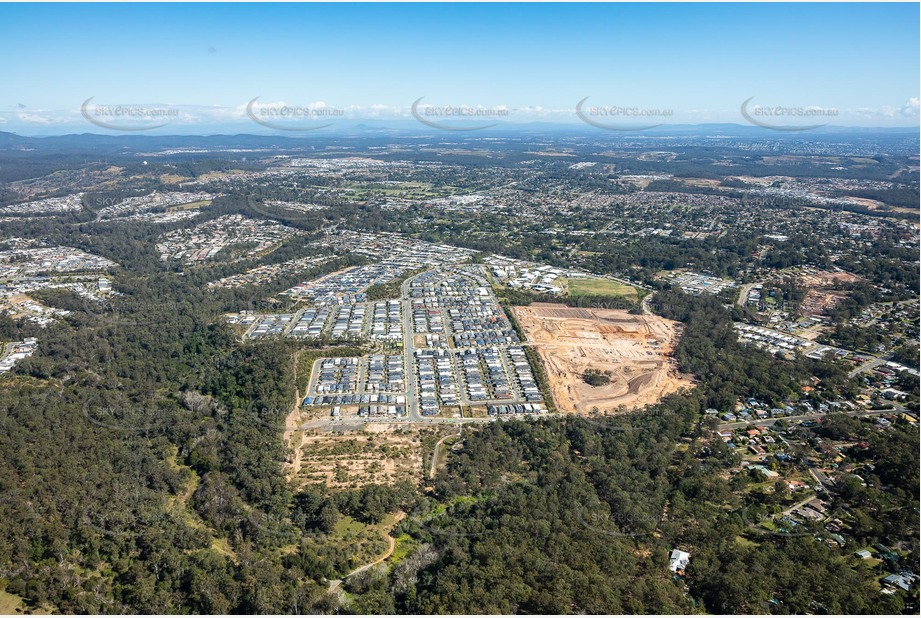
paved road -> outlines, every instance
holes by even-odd
[[[740,289],[740,293],[736,301],[737,306],[744,307],[747,303],[748,295],[750,290],[757,284],[753,283],[743,285]]]
[[[877,357],[849,372],[847,377],[852,378],[859,374],[859,373],[873,369],[889,361],[893,357],[892,352],[881,357]]]
[[[2,352],[0,352],[0,362],[12,353],[14,348],[15,342],[9,342],[4,345]]]
[[[784,511],[783,510],[783,515],[788,516],[794,511],[798,509],[806,504],[811,501],[815,499],[816,496],[813,495],[793,505]]]
[[[326,417],[304,422],[298,425],[298,430],[306,430],[317,429],[329,431],[346,431],[357,430],[369,423],[403,425],[447,425],[486,424],[500,420],[539,420],[554,417],[567,416],[564,414],[543,412],[536,414],[510,414],[501,416],[448,418],[444,417],[427,417],[421,416],[415,420],[404,418],[376,417],[362,417],[354,416],[334,418]]]
[[[319,378],[320,363],[315,360],[312,365],[310,374],[308,378],[307,389],[305,396],[316,396],[316,384]]]
[[[356,387],[355,392],[356,394],[361,395],[365,394],[365,383],[368,366],[368,356],[363,356],[359,358]]]
[[[405,279],[401,286],[401,302],[403,313],[403,350],[406,380],[406,400],[407,420],[418,421],[423,417],[419,414],[418,401],[416,394],[416,386],[417,380],[414,359],[414,350],[412,312],[412,301],[409,294],[411,283],[418,275]]]
[[[815,480],[827,490],[829,485],[833,483],[826,474],[817,468],[811,467],[810,466],[809,471]]]
[[[543,412],[538,414],[519,414],[473,418],[469,417],[455,418],[420,416],[416,419],[380,417],[354,417],[336,418],[326,417],[302,423],[297,427],[302,430],[321,429],[344,431],[356,430],[368,423],[402,424],[411,425],[420,424],[449,425],[483,424],[503,420],[538,420],[554,417],[569,416],[569,414]],[[750,426],[770,426],[781,420],[796,422],[800,420],[817,420],[827,415],[827,412],[818,414],[803,415],[748,421],[742,421],[719,424],[717,430],[734,429]],[[868,417],[906,412],[906,408],[898,406],[890,409],[882,410],[851,411],[840,413],[849,416]]]

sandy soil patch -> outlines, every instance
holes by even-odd
[[[531,345],[536,348],[544,363],[555,403],[560,412],[589,413],[614,413],[620,405],[630,409],[654,403],[666,395],[693,384],[692,380],[678,373],[671,355],[680,333],[680,324],[657,316],[631,314],[622,310],[573,308],[555,304],[536,303],[527,307],[515,307],[515,313]],[[584,382],[583,375],[589,369],[610,372],[611,381],[607,385],[594,387]]]
[[[402,479],[421,480],[423,471],[421,434],[418,430],[385,423],[368,423],[360,429],[331,432],[315,430],[305,430],[296,448],[296,466],[289,478],[300,484],[324,483],[331,489],[359,488],[369,484],[393,484]]]
[[[681,179],[682,183],[689,186],[701,187],[716,188],[720,186],[721,181],[714,179],[692,178],[685,179]]]
[[[865,198],[847,195],[846,198],[856,202],[860,205],[865,207],[871,210],[886,209],[887,207],[885,203],[881,201]]]

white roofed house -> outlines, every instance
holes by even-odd
[[[683,573],[689,563],[690,558],[690,554],[678,549],[673,549],[670,555],[669,564],[669,570],[674,573]]]

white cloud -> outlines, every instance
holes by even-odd
[[[917,117],[919,114],[919,98],[913,97],[908,99],[900,106],[895,106],[885,105],[878,108],[863,107],[847,110],[853,115],[864,118],[875,118],[894,119],[898,117]]]
[[[37,114],[19,112],[17,115],[18,119],[24,122],[47,125],[51,125],[61,122],[63,121],[59,119],[57,120]]]
[[[900,111],[901,115],[911,117],[919,116],[919,111],[921,111],[921,100],[917,97],[910,98],[901,106]]]

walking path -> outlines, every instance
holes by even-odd
[[[338,591],[343,581],[357,574],[373,567],[385,561],[392,555],[395,550],[395,540],[388,531],[385,538],[388,540],[388,547],[387,551],[373,561],[359,567],[349,573],[341,579],[331,580],[329,583],[328,593],[331,594]],[[406,513],[401,511],[396,516],[393,523],[394,528],[401,520],[405,518]]]

